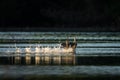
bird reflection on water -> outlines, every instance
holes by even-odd
[[[15,65],[74,65],[76,61],[75,56],[74,54],[69,55],[65,54],[67,55],[41,55],[35,54],[34,56],[29,54],[30,55],[23,56],[17,55],[19,56],[11,56],[5,59],[8,59],[6,60],[8,64]]]

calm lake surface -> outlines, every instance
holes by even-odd
[[[51,79],[55,78],[62,79],[69,79],[69,78],[73,80],[78,79],[86,80],[93,79],[120,79],[120,32],[0,32],[0,79],[18,79],[25,80],[32,79],[30,80],[38,79]],[[66,53],[61,52],[61,49],[57,50],[55,48],[59,48],[59,44],[64,42],[68,38],[71,43],[75,37],[77,40],[77,45],[76,52],[74,53]],[[47,52],[48,53],[44,53],[38,50],[36,54],[36,47],[38,47],[41,49],[46,48]],[[30,52],[29,54],[26,53],[24,49],[29,48]],[[57,51],[53,52],[47,49],[48,48]]]

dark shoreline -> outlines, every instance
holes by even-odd
[[[0,76],[0,80],[103,80],[101,79],[106,80],[119,80],[120,78],[120,76],[118,75],[97,75],[93,76],[89,75],[83,75],[75,74],[77,75],[73,74],[75,75],[28,75],[18,76],[20,77],[7,75]]]

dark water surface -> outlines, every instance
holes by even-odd
[[[60,80],[69,80],[67,79],[76,80],[99,80],[103,79],[108,80],[119,80],[120,78],[120,33],[118,32],[0,32],[0,80],[7,80],[11,79],[16,80],[51,80],[55,79]],[[69,53],[65,53],[61,54],[60,52],[62,52],[60,50],[56,50],[56,46],[59,47],[59,43],[65,42],[65,41],[68,36],[71,43],[73,40],[75,36],[77,40],[77,45],[76,52],[71,54]],[[53,47],[51,48],[57,52],[53,53],[47,49],[47,54],[40,52],[36,53],[35,49],[38,45],[41,49],[44,48]],[[25,53],[25,48],[30,48],[30,54]],[[19,53],[16,51],[19,47]]]
[[[40,56],[36,55],[38,56],[4,56],[0,57],[0,65],[40,65],[38,66],[45,65],[43,66],[49,65],[53,66],[54,65],[60,65],[60,66],[64,65],[62,66],[67,65],[73,66],[82,65],[115,65],[113,66],[118,65],[120,65],[120,56],[109,56],[111,55],[105,56],[93,56],[95,55],[91,56],[90,55],[88,56],[72,55],[44,55]]]

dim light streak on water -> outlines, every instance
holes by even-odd
[[[99,75],[103,76],[101,75],[107,75],[105,76],[109,75],[114,76],[114,75],[119,76],[120,74],[120,67],[118,66],[51,66],[53,67],[47,66],[10,66],[4,67],[6,66],[0,66],[0,75],[2,75],[6,74],[6,76],[13,76],[13,77],[17,76],[19,77],[23,75],[76,75],[74,74],[81,75],[88,75],[95,76]]]

